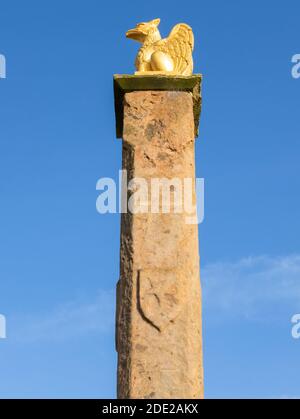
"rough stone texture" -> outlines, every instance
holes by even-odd
[[[195,137],[198,137],[198,128],[201,109],[201,97],[200,92],[202,80],[202,74],[194,74],[190,76],[150,75],[123,75],[114,74],[114,81],[115,110],[116,116],[116,132],[117,138],[121,138],[123,135],[123,121],[124,117],[123,110],[123,105],[124,95],[129,92],[136,91],[147,91],[151,90],[160,91],[184,91],[191,92],[193,96],[194,123]]]
[[[122,214],[121,227],[120,277],[117,288],[116,342],[118,354],[118,398],[203,398],[202,335],[201,318],[201,295],[199,271],[198,234],[197,225],[186,224],[186,213],[130,214]],[[123,152],[123,168],[128,171],[128,181],[133,177],[142,177],[150,182],[150,178],[195,178],[194,157],[194,123],[192,94],[187,92],[153,91],[136,91],[125,94],[124,107]]]

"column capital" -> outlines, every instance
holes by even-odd
[[[122,138],[123,134],[123,101],[125,93],[136,91],[145,91],[149,90],[166,91],[183,91],[190,92],[193,97],[193,110],[194,114],[195,136],[196,138],[198,135],[198,130],[201,107],[201,90],[202,74],[195,74],[191,76],[187,76],[153,75],[126,75],[114,74],[114,97],[115,105],[116,127],[116,134],[117,138]]]

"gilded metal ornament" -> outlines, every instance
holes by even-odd
[[[157,74],[190,76],[193,72],[193,62],[192,53],[194,46],[194,38],[192,29],[189,25],[182,23],[176,24],[167,38],[162,39],[158,27],[161,19],[155,19],[148,22],[137,23],[136,28],[126,31],[126,37],[138,41],[142,44],[135,61],[136,70],[135,74]]]

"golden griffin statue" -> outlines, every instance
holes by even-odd
[[[162,39],[158,28],[161,19],[155,19],[148,22],[144,22],[137,24],[135,28],[126,32],[126,37],[143,43],[137,55],[135,63],[136,70],[135,74],[156,74],[179,75],[190,76],[193,72],[193,62],[192,53],[194,45],[194,38],[192,28],[186,24],[180,23],[175,26],[167,38]]]

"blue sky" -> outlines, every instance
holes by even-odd
[[[291,77],[292,55],[300,54],[299,33],[300,1],[279,1],[198,0],[183,4],[167,1],[100,2],[95,0],[26,2],[0,0],[0,53],[5,55],[7,63],[7,79],[0,79],[0,233],[0,311],[7,319],[7,340],[0,339],[0,397],[115,397],[116,375],[116,357],[114,347],[114,289],[118,277],[119,215],[98,215],[95,209],[96,181],[101,177],[117,178],[121,162],[121,141],[115,138],[112,78],[113,73],[132,73],[137,44],[125,38],[124,33],[137,22],[161,17],[161,33],[166,36],[174,24],[181,21],[191,24],[195,34],[195,71],[204,74],[200,135],[196,143],[197,176],[205,178],[205,221],[199,227],[204,305],[204,350],[206,397],[300,397],[300,341],[291,338],[291,316],[300,311],[299,186],[299,143],[300,80]]]

